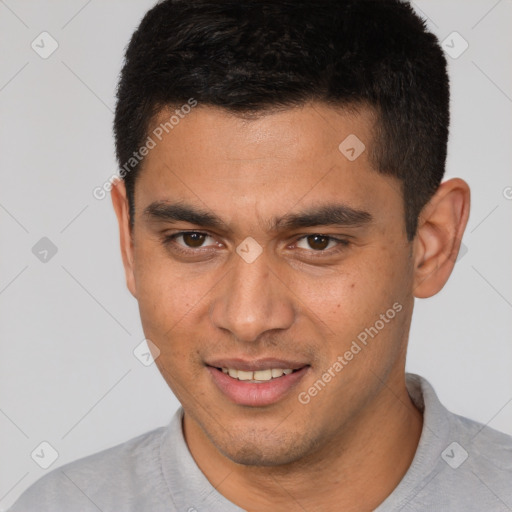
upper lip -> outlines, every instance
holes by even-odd
[[[217,359],[206,362],[207,365],[212,367],[233,369],[245,371],[254,371],[270,369],[291,369],[296,370],[308,365],[307,363],[282,359],[270,358],[263,358],[250,360],[237,358],[233,358],[229,359]]]

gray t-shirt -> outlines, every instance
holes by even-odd
[[[117,446],[58,468],[39,480],[22,495],[9,512],[99,512],[153,511],[158,512],[239,512],[243,510],[230,502],[214,489],[195,463],[185,442],[182,431],[183,410],[179,408],[168,427],[159,428]],[[512,437],[506,435],[468,419],[452,414],[443,407],[429,383],[419,376],[407,374],[408,392],[414,402],[424,413],[424,426],[418,447],[411,466],[398,486],[375,512],[439,512],[450,511],[473,512],[512,512]]]

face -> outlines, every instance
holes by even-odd
[[[371,143],[372,118],[369,112],[351,113],[336,111],[322,104],[311,104],[246,120],[212,107],[194,107],[148,154],[136,184],[133,246],[127,271],[129,287],[138,301],[145,334],[161,351],[155,363],[185,409],[186,419],[199,427],[223,455],[241,464],[276,465],[300,460],[331,441],[376,401],[382,385],[403,373],[405,349],[412,306],[412,281],[411,244],[407,242],[402,198],[398,181],[373,171],[367,156]],[[361,146],[339,145],[353,133],[367,148],[356,158]],[[155,125],[170,117],[163,112]]]

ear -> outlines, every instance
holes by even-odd
[[[127,286],[132,295],[136,298],[136,291],[133,262],[134,260],[134,252],[132,236],[129,219],[129,208],[125,185],[124,181],[118,179],[113,184],[111,192],[112,203],[118,220],[120,236],[120,244],[122,259],[125,271],[125,275]]]
[[[418,228],[414,242],[414,297],[425,298],[433,296],[441,290],[447,281],[454,267],[469,215],[470,201],[470,189],[466,182],[458,178],[454,178],[441,184],[435,194],[421,212],[419,219]]]

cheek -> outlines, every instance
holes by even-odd
[[[159,348],[159,355],[156,362],[162,375],[179,399],[186,404],[190,400],[188,388],[192,386],[199,367],[199,355],[193,340],[201,339],[198,317],[204,309],[204,292],[200,289],[201,283],[177,272],[168,260],[164,261],[149,257],[137,260],[144,262],[136,267],[137,297],[141,320],[145,336]]]
[[[160,255],[161,249],[153,247],[141,245],[135,252],[135,279],[138,303],[142,321],[145,331],[150,331],[154,338],[160,338],[171,330],[177,329],[184,318],[200,304],[202,294],[199,283],[194,284],[193,278],[179,271],[169,258]]]
[[[295,285],[297,295],[306,306],[306,314],[317,317],[322,323],[326,332],[344,337],[350,337],[374,322],[397,302],[404,304],[407,300],[411,277],[407,261],[404,255],[392,250],[387,245],[373,248],[339,269],[328,276],[324,276]]]

